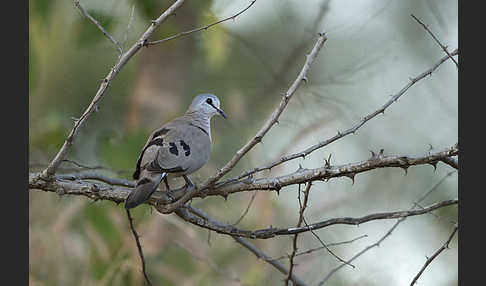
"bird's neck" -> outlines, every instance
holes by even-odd
[[[196,126],[202,129],[209,135],[211,141],[211,136],[210,123],[211,115],[199,112],[198,112],[189,111],[185,113],[184,118],[185,116],[188,120],[190,122]]]

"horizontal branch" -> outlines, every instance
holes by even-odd
[[[284,156],[275,161],[253,169],[242,174],[236,178],[227,181],[232,181],[246,177],[262,171],[267,170],[284,163],[299,158],[304,158],[311,153],[328,145],[348,135],[353,134],[366,123],[380,114],[384,114],[385,110],[402,96],[408,89],[421,80],[432,74],[441,64],[449,59],[449,56],[443,56],[435,65],[414,78],[411,78],[409,82],[397,93],[390,98],[387,102],[378,109],[367,115],[354,125],[343,132],[338,132],[335,136],[311,146],[304,150],[294,154]],[[457,48],[451,55],[454,56],[458,54]]]
[[[411,166],[429,164],[434,166],[445,158],[459,155],[458,145],[438,152],[416,157],[406,156],[385,156],[381,153],[376,154],[369,159],[361,162],[334,166],[328,166],[312,169],[300,169],[293,173],[278,177],[263,178],[250,180],[245,179],[230,183],[216,185],[195,194],[196,197],[217,196],[227,197],[229,194],[246,191],[257,190],[277,191],[286,186],[318,180],[326,180],[339,177],[348,177],[354,180],[356,174],[379,168],[392,167],[399,167],[405,170]],[[36,173],[29,173],[29,190],[41,190],[61,194],[82,195],[95,200],[108,200],[118,203],[123,202],[136,182],[118,178],[111,178],[93,171],[81,173],[58,175],[51,180],[44,180]],[[157,207],[160,212],[165,213],[165,207],[157,204],[168,201],[164,192],[156,192],[148,203]],[[178,198],[184,194],[183,188],[175,191],[173,197]],[[103,183],[89,181],[95,180]]]
[[[215,221],[211,221],[197,216],[190,216],[191,212],[199,213],[200,211],[190,206],[186,206],[177,210],[176,214],[185,218],[185,220],[206,229],[212,230],[218,233],[255,239],[268,239],[276,236],[289,235],[320,229],[334,225],[344,224],[345,225],[359,225],[368,222],[378,220],[402,218],[424,214],[440,208],[452,205],[456,205],[458,202],[457,198],[436,203],[418,210],[399,211],[393,212],[376,213],[357,218],[347,217],[330,219],[301,227],[281,228],[271,228],[255,230],[253,231],[236,228],[231,225]]]

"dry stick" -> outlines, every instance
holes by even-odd
[[[348,262],[352,262],[353,261],[365,253],[369,250],[380,245],[386,238],[390,236],[397,226],[407,218],[403,217],[396,222],[385,234],[385,235],[378,240],[378,241],[373,244],[368,246],[358,253],[351,258]],[[452,175],[455,171],[450,172],[442,178],[435,184],[420,198],[414,203],[410,210],[414,210],[415,206],[424,200],[442,184],[448,177]],[[325,282],[329,280],[331,276],[343,267],[343,265],[339,265],[339,266],[330,271],[318,285],[318,286],[322,286]]]
[[[343,176],[352,177],[356,174],[380,168],[391,167],[398,167],[406,169],[411,166],[429,164],[435,166],[437,162],[449,157],[457,156],[459,151],[455,145],[454,147],[433,153],[415,157],[402,155],[394,156],[385,156],[373,157],[368,160],[360,162],[333,166],[326,166],[314,169],[300,169],[293,173],[283,176],[257,179],[249,181],[245,179],[240,181],[212,187],[205,192],[200,192],[195,195],[198,197],[213,196],[226,196],[232,193],[255,190],[265,191],[277,191],[286,186],[318,180],[326,180]],[[96,200],[107,200],[119,203],[124,201],[130,192],[135,185],[134,181],[118,178],[111,178],[95,172],[85,172],[78,174],[69,174],[59,175],[48,181],[39,178],[39,173],[29,173],[29,190],[39,190],[61,194],[80,195]],[[163,213],[158,206],[159,194],[156,192],[152,199],[147,203],[157,207],[159,212]],[[97,180],[106,184],[91,182],[87,180]],[[118,187],[114,185],[120,185],[125,187]],[[79,181],[77,178],[83,178]]]
[[[99,22],[95,19],[80,5],[79,0],[74,0],[74,4],[89,20],[93,22],[114,45],[116,45],[117,48],[120,54],[120,57],[123,53],[123,49],[122,48],[116,39],[105,30]]]
[[[145,45],[147,46],[151,45],[160,44],[164,42],[192,34],[203,30],[207,30],[211,27],[226,21],[232,19],[234,20],[235,18],[243,13],[251,7],[256,1],[257,0],[253,0],[247,7],[236,14],[232,16],[223,19],[212,23],[208,25],[190,30],[188,31],[181,32],[163,39],[154,41],[146,42]]]
[[[424,27],[424,28],[431,36],[442,49],[455,64],[458,69],[458,64],[457,62],[452,56],[447,49],[447,47],[442,44],[428,28],[427,25],[426,25],[415,16],[412,14],[411,13],[411,17],[413,17],[418,23]]]
[[[300,199],[301,191],[301,186],[299,183],[298,190],[298,194],[297,192],[299,204],[299,216],[298,221],[296,227],[300,227],[302,225],[304,214],[304,212],[307,207],[308,198],[311,186],[312,186],[312,182],[308,182],[305,190],[304,191],[304,201],[302,205],[301,201],[301,197]],[[293,261],[297,251],[297,241],[298,233],[294,235],[293,240],[293,249],[291,254],[289,257],[289,272],[287,277],[285,281],[285,285],[288,286],[293,271],[294,265]]]
[[[445,56],[438,61],[434,66],[414,78],[410,79],[410,82],[406,85],[396,94],[382,106],[380,108],[364,117],[352,127],[343,132],[339,132],[333,137],[309,147],[303,151],[282,157],[280,159],[260,167],[255,168],[242,174],[236,178],[230,179],[224,182],[229,182],[249,176],[255,173],[270,169],[285,162],[298,158],[304,158],[311,153],[316,150],[324,147],[350,134],[354,134],[358,129],[370,120],[380,114],[384,114],[385,110],[396,101],[413,85],[427,76],[432,74],[442,63],[449,59],[449,56]],[[454,56],[458,54],[457,48],[451,55]]]
[[[197,225],[199,224],[195,221],[203,221],[208,224],[215,225],[228,225],[218,221],[211,217],[201,210],[197,208],[190,206],[185,206],[185,207],[178,209],[175,213],[184,220],[188,222]],[[241,237],[235,236],[230,234],[231,237],[237,242],[249,250],[259,258],[263,259],[263,260],[271,265],[285,275],[286,275],[290,272],[278,261],[272,259],[262,251],[256,247],[246,239]],[[295,285],[300,285],[305,286],[306,284],[294,275],[292,273],[291,278]]]
[[[184,0],[178,0],[173,4],[153,22],[140,38],[129,50],[119,57],[118,61],[103,80],[96,94],[91,102],[80,118],[76,120],[74,126],[63,145],[49,165],[41,174],[41,178],[46,180],[52,178],[60,164],[67,154],[75,139],[79,131],[84,125],[91,114],[98,109],[98,105],[110,85],[112,81],[124,66],[143,46],[143,45],[158,27],[184,3]]]
[[[137,233],[133,224],[133,220],[131,216],[130,212],[127,208],[126,211],[129,221],[131,230],[136,241],[137,246],[139,254],[142,264],[142,269],[145,280],[146,281],[148,285],[152,285],[150,281],[146,272],[145,261],[141,244],[139,239],[139,235]]]
[[[228,224],[218,222],[214,220],[210,221],[206,219],[202,219],[200,214],[202,211],[191,206],[185,206],[177,210],[176,209],[176,214],[183,217],[186,221],[204,228],[220,233],[229,235],[255,239],[267,239],[284,235],[292,235],[318,229],[340,224],[351,225],[359,225],[368,222],[377,220],[390,219],[421,215],[435,210],[440,208],[458,204],[458,199],[452,199],[438,202],[418,210],[401,211],[376,213],[357,218],[349,217],[334,218],[311,224],[306,226],[285,228],[278,228],[272,227],[264,229],[250,230],[239,229]],[[198,216],[191,215],[191,213],[194,213]]]
[[[279,117],[287,105],[292,96],[300,85],[302,81],[307,81],[307,74],[312,64],[327,38],[325,34],[319,33],[319,37],[310,54],[307,55],[306,61],[301,71],[294,82],[282,98],[279,105],[270,116],[255,136],[240,149],[236,153],[228,163],[209,178],[199,187],[192,189],[175,202],[161,207],[158,209],[163,213],[170,213],[182,206],[199,192],[211,186],[233,168],[245,154],[251,150],[254,146],[262,141],[262,139],[272,127],[273,125],[277,123]]]
[[[424,271],[431,262],[444,250],[449,248],[449,244],[456,233],[458,229],[458,226],[456,225],[453,230],[445,244],[440,247],[431,257],[427,259],[424,265],[419,272],[414,278],[411,283],[410,286],[413,286]]]
[[[251,198],[247,207],[243,213],[238,220],[234,223],[231,225],[235,226],[241,222],[241,220],[245,217],[249,210],[257,194],[257,190],[256,192],[255,190]]]
[[[330,243],[325,246],[329,247],[336,246],[345,244],[349,244],[363,238],[368,237],[368,235],[362,235],[351,240],[340,242],[334,243]],[[324,249],[326,249],[326,247],[322,246],[323,247],[319,247],[311,249],[301,252],[296,253],[295,257],[308,254]],[[274,260],[280,260],[286,258],[288,258],[288,255],[284,255],[273,259]]]

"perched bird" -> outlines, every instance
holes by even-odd
[[[182,176],[186,183],[186,191],[194,186],[188,175],[200,169],[208,160],[210,156],[212,142],[210,128],[210,121],[213,115],[219,114],[226,119],[226,115],[220,108],[220,101],[214,94],[198,94],[194,99],[184,115],[169,122],[152,132],[141,152],[136,165],[136,169],[132,176],[137,181],[135,189],[130,193],[125,202],[125,209],[133,208],[148,200],[155,191],[161,182],[164,181],[168,191],[170,190],[167,179],[169,178]]]

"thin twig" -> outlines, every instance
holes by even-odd
[[[86,17],[97,26],[99,30],[101,30],[104,35],[116,46],[120,54],[120,57],[123,53],[123,50],[118,41],[102,27],[102,25],[94,18],[80,5],[79,0],[74,0],[74,4],[84,15]]]
[[[243,213],[236,222],[231,225],[235,226],[241,222],[244,217],[245,217],[249,210],[257,194],[257,191],[254,191],[254,192],[247,206],[247,207]]]
[[[261,143],[263,138],[272,127],[272,126],[278,122],[278,118],[284,110],[293,95],[302,82],[307,80],[307,74],[310,69],[310,67],[327,38],[325,34],[320,34],[310,54],[308,53],[304,66],[294,82],[282,98],[279,105],[270,116],[253,138],[237,151],[230,161],[223,167],[210,177],[199,187],[191,189],[191,191],[185,193],[182,198],[179,199],[174,203],[163,206],[158,210],[164,213],[170,213],[182,206],[199,192],[211,186],[227,173],[232,170],[234,166],[238,163],[243,156],[253,148],[256,144]]]
[[[98,109],[98,105],[102,98],[105,94],[111,84],[112,81],[129,60],[143,47],[143,45],[158,27],[184,3],[184,0],[178,0],[173,4],[158,17],[143,34],[137,42],[126,52],[121,56],[102,82],[95,96],[80,118],[76,120],[73,128],[66,139],[63,145],[49,165],[41,174],[40,177],[45,180],[52,179],[53,176],[70,149],[79,131],[84,125],[91,114]]]
[[[401,223],[407,218],[403,217],[398,220],[378,241],[373,244],[366,247],[351,258],[347,262],[352,262],[353,261],[371,249],[380,245],[386,238],[390,236],[395,229]],[[416,206],[416,205],[420,203],[424,200],[433,192],[450,176],[455,172],[453,171],[447,174],[436,183],[421,197],[415,202],[413,204],[410,210],[413,210]],[[344,265],[342,264],[331,270],[317,286],[322,286],[327,281],[331,278],[331,276],[341,269]]]
[[[131,28],[132,22],[133,22],[134,14],[135,4],[133,4],[130,12],[129,19],[125,33],[123,42],[123,46],[125,46],[126,43],[128,38],[128,34]]]
[[[387,102],[378,109],[362,118],[362,119],[350,128],[343,132],[339,132],[333,137],[311,146],[304,150],[297,153],[281,157],[281,158],[275,161],[248,171],[235,178],[225,181],[228,182],[247,177],[261,171],[268,170],[285,162],[299,158],[304,158],[314,151],[322,148],[350,134],[354,134],[361,127],[370,120],[380,114],[384,114],[385,110],[396,101],[411,87],[416,83],[421,80],[432,74],[441,64],[449,59],[449,56],[445,56],[438,61],[435,65],[414,78],[411,78],[409,82],[397,93],[390,98]],[[457,48],[451,55],[454,56],[458,54]]]
[[[137,246],[139,255],[141,260],[142,265],[142,269],[145,280],[149,286],[152,285],[146,272],[145,261],[141,244],[139,239],[139,235],[137,233],[133,224],[133,220],[130,213],[129,209],[126,209],[126,211],[129,221],[131,230],[136,241]]]
[[[368,235],[362,235],[351,240],[334,243],[332,243],[326,244],[327,247],[331,247],[345,244],[349,244],[363,238],[368,237]],[[303,255],[310,254],[317,251],[324,249],[326,249],[326,247],[322,246],[320,247],[314,248],[301,252],[297,252],[295,256],[295,257]],[[283,259],[288,258],[288,255],[282,255],[282,256],[272,259],[275,260],[279,260]]]
[[[312,182],[308,182],[304,191],[304,202],[302,203],[300,198],[301,194],[301,186],[299,183],[298,189],[298,193],[297,193],[299,204],[299,216],[298,221],[296,227],[301,227],[304,217],[304,212],[307,207],[308,198],[311,186],[312,186]],[[292,252],[289,257],[289,272],[285,281],[285,285],[288,286],[291,279],[292,274],[294,266],[294,262],[293,261],[297,251],[297,243],[298,233],[296,233],[293,237]]]
[[[412,14],[411,13],[411,17],[415,19],[418,23],[424,27],[424,28],[431,36],[435,41],[442,49],[447,55],[455,64],[457,68],[459,68],[458,65],[457,61],[454,59],[447,49],[447,47],[442,44],[429,29],[424,23],[415,16]]]
[[[207,30],[211,27],[231,19],[235,20],[237,16],[241,15],[243,13],[251,7],[256,1],[257,0],[253,0],[248,6],[236,14],[232,16],[223,19],[212,23],[208,25],[190,30],[188,31],[181,32],[163,39],[154,41],[146,42],[145,44],[146,46],[164,43],[164,42],[168,41],[195,33],[203,30]]]
[[[456,233],[458,229],[458,226],[456,225],[453,230],[448,239],[430,258],[428,258],[423,266],[420,270],[418,274],[415,276],[410,285],[411,286],[413,286],[424,271],[431,262],[444,250],[449,248],[449,244]]]

